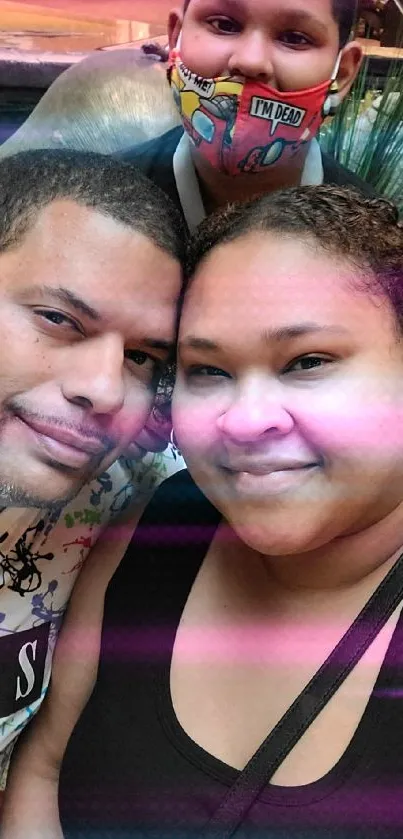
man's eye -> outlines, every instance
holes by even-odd
[[[144,366],[147,362],[154,366],[157,362],[148,354],[142,351],[136,350],[125,350],[125,357],[130,361],[139,366]]]
[[[224,17],[215,17],[213,18],[209,18],[207,22],[215,30],[221,33],[228,34],[233,34],[239,32],[241,28],[239,24],[235,21],[230,18]]]
[[[289,46],[297,47],[301,47],[312,46],[312,40],[307,36],[300,32],[296,31],[285,31],[279,36],[279,40],[283,43]]]
[[[308,355],[299,358],[290,363],[285,370],[286,373],[295,372],[307,372],[320,369],[328,365],[333,363],[333,359],[327,357],[315,355]]]
[[[79,324],[71,317],[57,310],[47,309],[34,309],[35,314],[46,321],[51,325],[69,328],[81,333],[82,330]]]
[[[152,385],[156,387],[161,376],[166,366],[166,362],[161,359],[154,357],[143,351],[137,350],[126,350],[124,354],[127,361],[131,362],[131,370],[141,368],[141,375],[146,376],[152,383]]]

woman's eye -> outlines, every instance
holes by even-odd
[[[206,365],[198,365],[190,368],[187,372],[188,378],[203,377],[201,378],[212,377],[221,377],[230,378],[229,374],[220,368],[212,366]]]
[[[50,324],[57,327],[65,327],[73,330],[82,334],[82,330],[79,324],[71,317],[57,310],[45,309],[35,309],[34,311],[36,315]]]
[[[300,357],[287,366],[285,373],[296,372],[304,372],[321,369],[325,366],[333,363],[333,358],[312,355],[308,356]]]
[[[286,31],[279,36],[279,40],[283,43],[289,46],[296,47],[302,47],[311,46],[312,42],[310,38],[302,33],[297,31]]]
[[[217,31],[226,34],[233,34],[240,31],[241,27],[237,22],[229,18],[223,17],[216,17],[210,18],[207,21],[212,28]]]

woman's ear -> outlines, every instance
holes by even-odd
[[[337,75],[338,93],[341,102],[348,93],[359,71],[363,56],[363,52],[362,48],[358,42],[352,41],[345,46],[341,52],[341,56],[339,70]]]
[[[183,19],[183,10],[176,8],[170,11],[168,22],[168,33],[169,45],[170,51],[176,47],[180,32],[182,27]]]

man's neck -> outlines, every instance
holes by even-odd
[[[284,166],[276,165],[263,172],[256,174],[241,174],[234,177],[223,174],[212,167],[198,152],[196,148],[191,148],[192,158],[199,181],[206,213],[211,212],[230,203],[245,202],[271,192],[300,185],[309,146],[307,145],[302,147],[297,155]]]

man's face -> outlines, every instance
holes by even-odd
[[[0,505],[43,506],[61,503],[73,497],[88,480],[109,466],[143,427],[151,407],[158,372],[168,355],[174,339],[176,303],[180,288],[180,268],[175,259],[161,250],[143,235],[97,212],[70,201],[57,201],[43,210],[21,244],[14,249],[0,254],[0,330],[2,346],[0,376]]]
[[[184,16],[172,13],[170,19],[170,41],[171,47],[176,45],[178,34],[182,29],[181,52],[184,63],[195,73],[208,78],[224,75],[238,75],[258,80],[282,91],[297,90],[316,85],[330,78],[334,67],[339,47],[339,35],[338,26],[332,14],[331,0],[271,0],[192,0]]]
[[[180,327],[178,372],[173,401],[173,422],[179,446],[196,482],[248,545],[265,554],[286,555],[310,550],[375,523],[402,502],[403,490],[402,424],[403,414],[403,353],[393,314],[387,300],[367,293],[367,278],[345,261],[306,242],[267,233],[255,233],[215,248],[200,265],[186,295]]]

